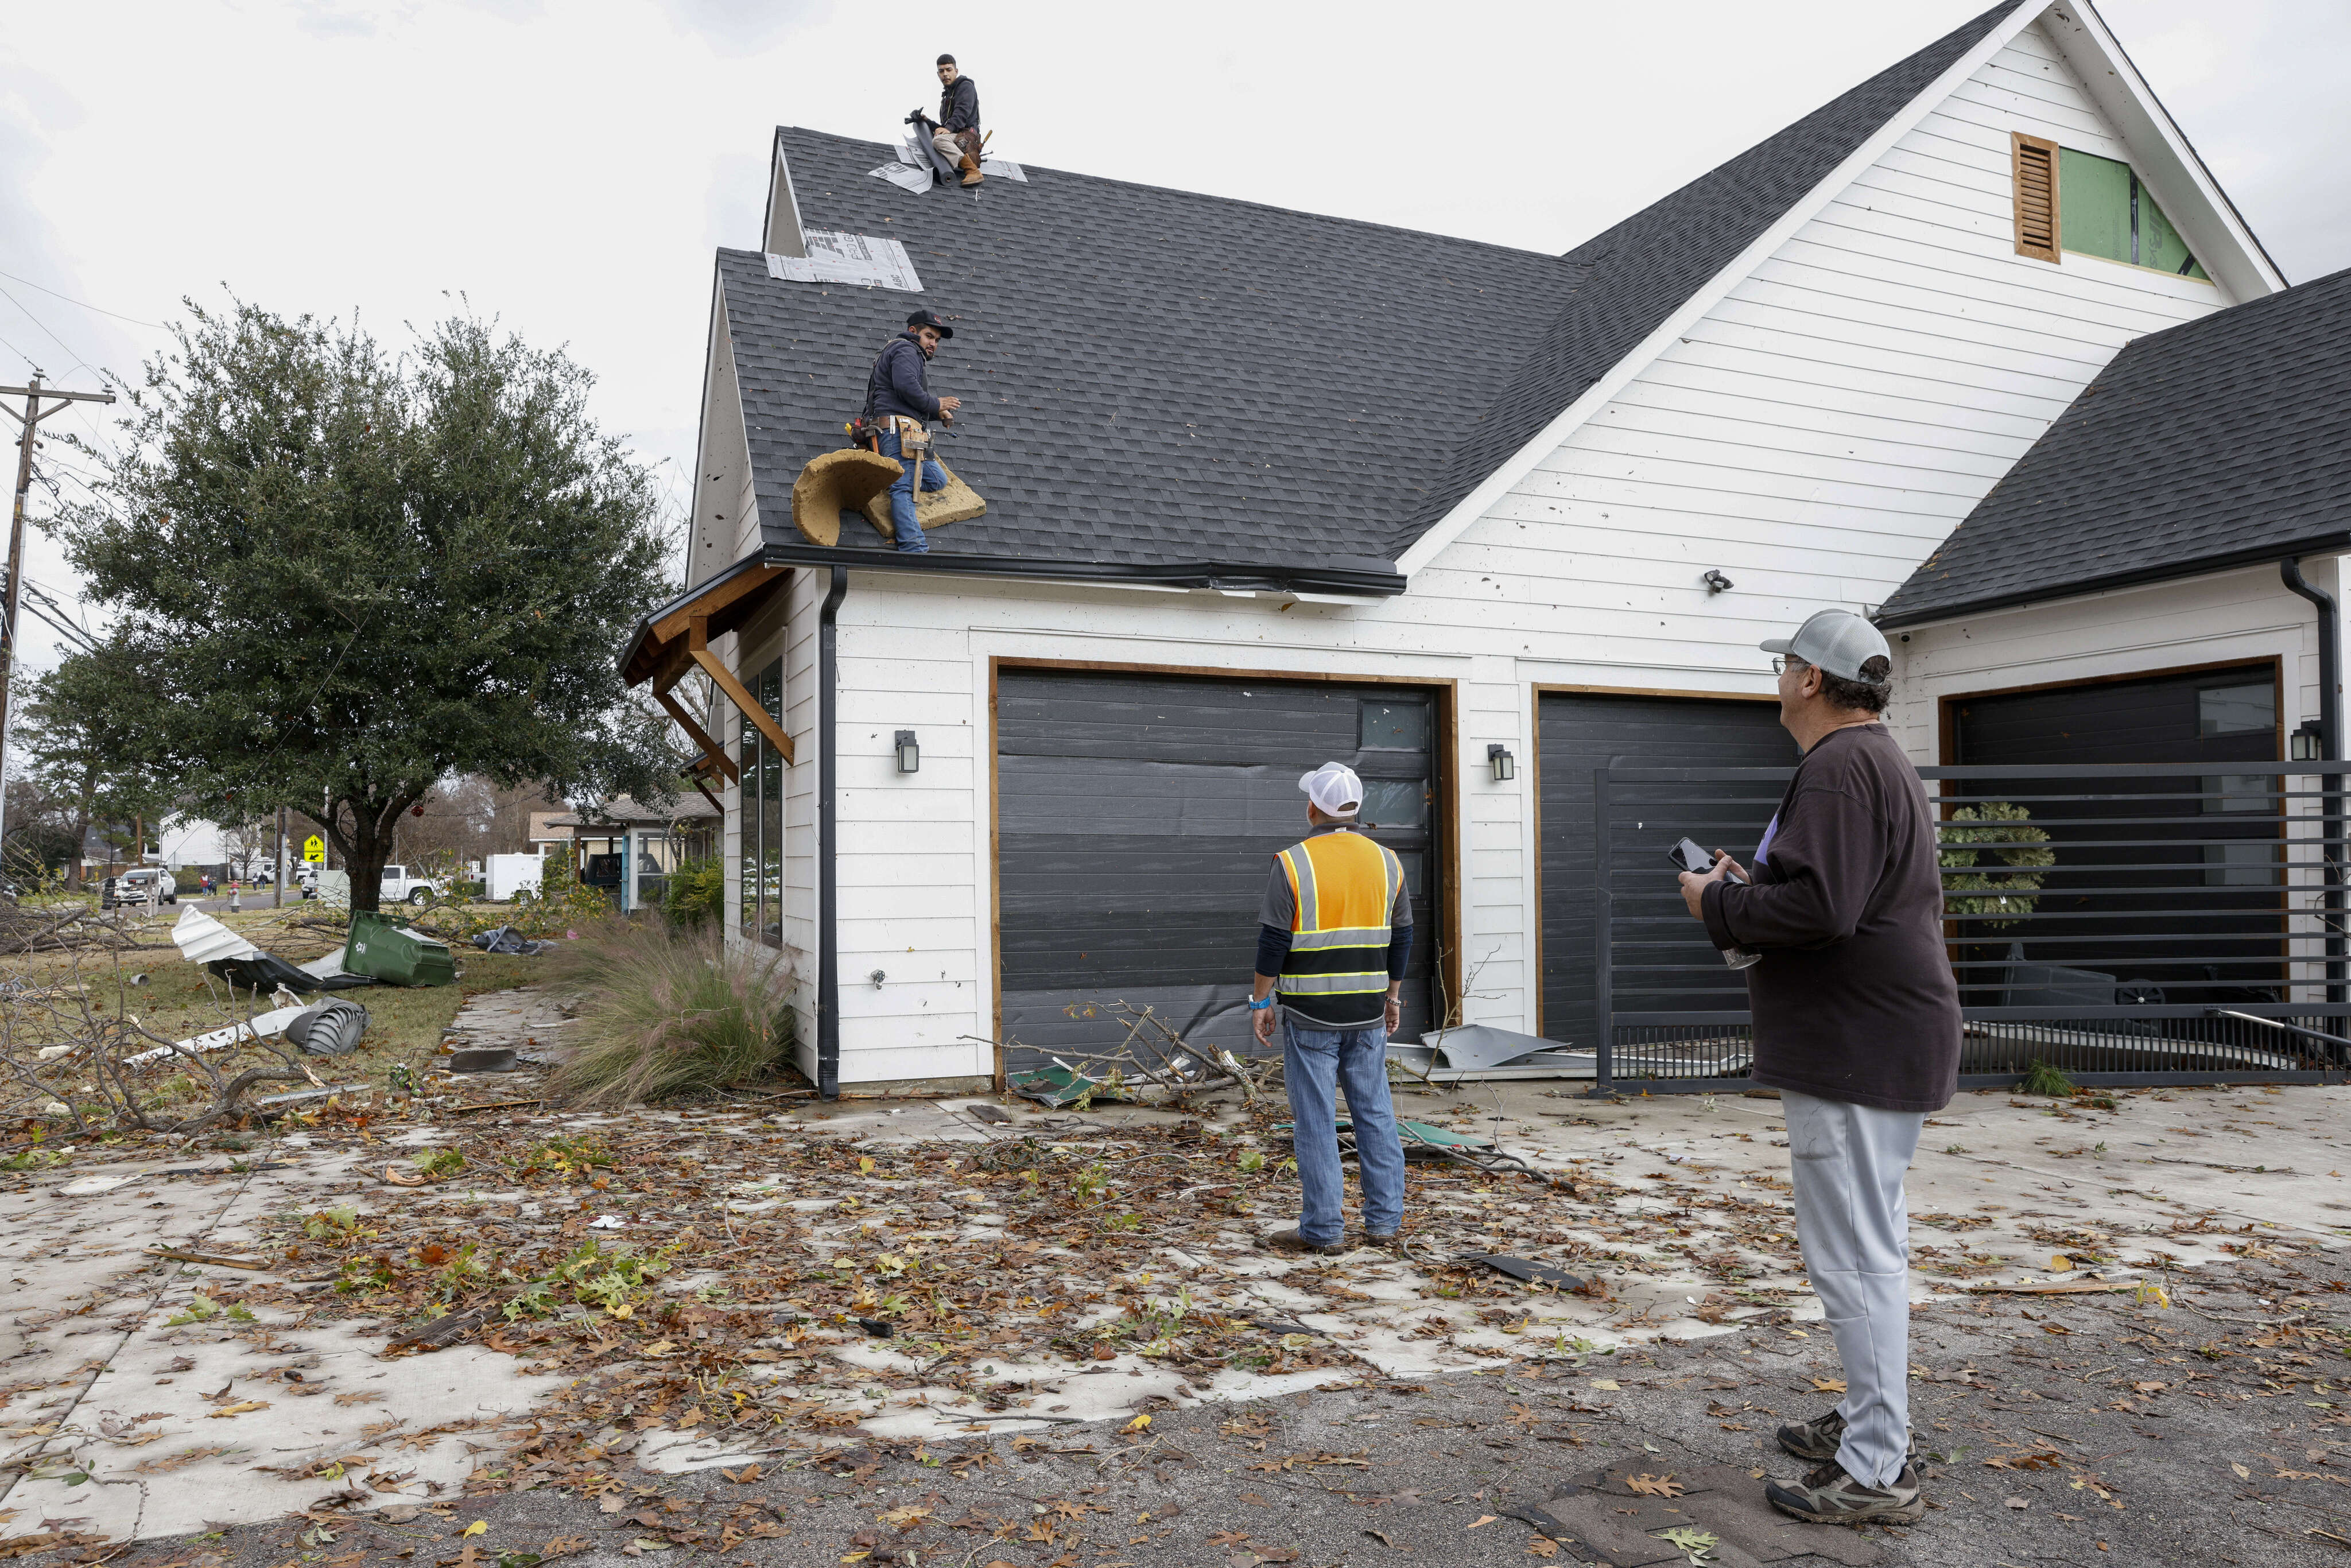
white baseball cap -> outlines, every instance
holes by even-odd
[[[1845,680],[1868,685],[1880,685],[1885,677],[1875,680],[1863,674],[1862,666],[1871,656],[1890,659],[1890,649],[1883,634],[1870,622],[1849,611],[1833,608],[1816,612],[1804,622],[1792,637],[1770,639],[1759,644],[1767,653],[1788,655]]]
[[[1332,760],[1301,777],[1299,786],[1316,808],[1331,817],[1350,817],[1358,812],[1364,795],[1361,780],[1352,768]]]

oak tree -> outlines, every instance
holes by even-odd
[[[281,317],[244,303],[216,313],[192,305],[172,350],[152,361],[131,403],[96,501],[65,508],[51,526],[113,623],[103,649],[66,661],[73,679],[103,688],[129,759],[165,779],[181,810],[231,821],[286,806],[324,831],[350,872],[353,907],[372,910],[400,819],[441,779],[473,773],[505,786],[543,780],[559,791],[674,798],[678,768],[655,721],[627,697],[613,656],[633,618],[665,596],[665,541],[650,475],[588,416],[589,373],[560,352],[539,351],[470,316],[444,321],[396,355],[353,325]]]

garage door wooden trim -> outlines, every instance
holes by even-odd
[[[1207,665],[1075,660],[991,655],[988,662],[988,858],[993,1039],[997,1042],[992,1071],[998,1091],[1005,1090],[1000,845],[1000,723],[998,706],[999,674],[1005,670],[1064,671],[1317,685],[1409,686],[1429,689],[1435,700],[1437,739],[1432,746],[1436,796],[1433,852],[1444,882],[1437,905],[1442,951],[1437,969],[1446,1005],[1455,1005],[1461,997],[1460,910],[1463,896],[1458,813],[1458,679],[1368,673],[1325,673]]]
[[[1546,1038],[1545,977],[1548,973],[1543,935],[1545,904],[1542,879],[1543,844],[1542,829],[1541,698],[1547,695],[1582,695],[1608,696],[1778,702],[1778,694],[1531,682],[1528,709],[1531,768],[1528,787],[1532,801],[1532,869],[1531,946],[1533,961],[1528,978],[1535,999],[1536,1034]]]
[[[1942,695],[1938,698],[1938,758],[1942,766],[1957,766],[1957,716],[1959,706],[1980,700],[2022,694],[2179,677],[2231,669],[2251,670],[2265,665],[2270,668],[2273,685],[2277,757],[2288,757],[2287,703],[2283,658],[2278,653],[2246,657],[1998,687]]]

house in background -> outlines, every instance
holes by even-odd
[[[574,842],[573,826],[578,819],[570,810],[532,810],[528,817],[528,837],[531,852],[543,857],[559,850],[569,850]]]
[[[780,128],[761,248],[718,252],[695,516],[682,593],[642,622],[622,666],[665,694],[698,668],[721,695],[682,717],[725,799],[730,934],[794,956],[804,1066],[824,1089],[984,1083],[1005,1040],[1041,1049],[1106,1039],[1088,1003],[1149,1002],[1198,1041],[1241,1045],[1258,899],[1271,853],[1302,829],[1298,773],[1334,758],[1364,775],[1379,834],[1405,858],[1420,932],[1403,1037],[1450,1015],[1588,1045],[1593,1025],[1591,777],[1611,761],[1787,762],[1760,642],[1824,605],[1885,605],[2129,342],[2273,296],[2284,281],[2094,10],[2073,0],[2002,4],[1562,257],[1044,169],[967,196],[913,197],[872,175],[887,147]],[[945,456],[989,506],[907,557],[852,516],[833,545],[793,527],[793,482],[859,406],[871,358],[917,305],[955,324],[931,382],[966,403]],[[902,243],[920,290],[818,282],[842,234]],[[2296,725],[2314,690],[2305,669],[2279,699]]]
[[[705,858],[716,852],[721,813],[705,800],[688,797],[665,807],[643,804],[628,796],[616,796],[598,805],[569,813],[534,814],[532,827],[535,848],[541,825],[569,834],[552,847],[569,849],[583,882],[609,890],[622,913],[662,906],[669,875],[688,860]]]

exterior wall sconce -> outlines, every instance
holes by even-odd
[[[1732,589],[1736,584],[1718,570],[1710,569],[1702,576],[1702,580],[1710,597]]]
[[[919,771],[919,748],[914,730],[899,730],[894,732],[897,771],[902,774],[914,774]]]
[[[2291,759],[2296,761],[2322,760],[2322,727],[2319,720],[2306,720],[2289,736]]]
[[[1515,760],[1511,752],[1501,743],[1489,743],[1488,756],[1493,781],[1503,784],[1513,780],[1515,773]]]

